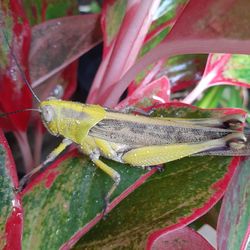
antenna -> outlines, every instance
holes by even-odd
[[[10,51],[10,53],[16,64],[18,69],[19,69],[21,76],[23,80],[26,84],[33,95],[38,102],[41,103],[40,99],[38,97],[35,93],[26,77],[26,74],[25,76],[24,72],[21,67],[16,57],[13,52],[9,43],[7,35],[3,29],[2,28],[2,32],[5,40]]]
[[[11,112],[0,114],[0,118],[4,118],[3,117],[19,113],[29,111],[36,111],[41,113],[42,112],[38,109],[34,109],[30,108],[31,109],[27,108],[29,109],[18,110]]]

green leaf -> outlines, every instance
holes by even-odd
[[[169,32],[173,26],[176,20],[182,9],[188,1],[186,0],[163,0],[159,6],[154,16],[154,19],[148,32],[148,35],[144,44],[140,52],[139,57],[141,57],[144,55],[161,42],[166,36]]]
[[[230,157],[205,157],[194,157],[186,158],[166,164],[163,172],[153,175],[147,182],[119,204],[110,214],[81,239],[74,249],[105,249],[112,245],[113,248],[136,249],[144,249],[147,238],[150,234],[160,228],[167,227],[178,223],[184,224],[186,218],[190,218],[194,213],[198,213],[200,209],[204,208],[204,204],[208,202],[214,202],[215,197],[221,197],[223,190],[222,186],[215,184],[224,177],[228,170],[231,159]],[[181,217],[183,222],[181,223]]]
[[[98,215],[102,212],[105,206],[104,198],[113,182],[112,179],[100,170],[96,168],[92,162],[86,158],[79,157],[74,153],[54,164],[55,168],[51,168],[49,172],[44,173],[40,178],[37,185],[32,184],[32,188],[26,191],[23,197],[23,204],[25,213],[24,220],[23,249],[58,249],[64,243],[70,239],[79,229],[83,227]],[[117,196],[132,183],[146,171],[139,168],[135,169],[121,164],[109,161],[105,161],[112,167],[118,170],[123,177],[119,186],[115,192],[114,196]]]
[[[127,2],[124,0],[119,0],[115,1],[105,1],[104,4],[104,8],[103,13],[105,25],[105,34],[104,39],[105,37],[106,46],[109,46],[116,37],[121,25],[124,16],[126,12],[126,8]]]
[[[38,0],[32,1],[28,0],[24,0],[23,3],[24,8],[27,16],[32,26],[33,25],[38,24],[47,20],[61,17],[78,13],[78,6],[77,1],[73,1],[53,0]]]
[[[205,91],[203,96],[200,100],[195,103],[196,106],[198,106],[202,108],[214,108],[219,107],[219,104],[221,100],[221,96],[223,92],[225,87],[223,86],[215,86],[210,88]]]
[[[228,86],[222,85],[224,86],[217,86],[211,87],[205,91],[203,97],[194,104],[202,108],[217,108],[226,107],[241,108],[246,109],[246,105],[245,107],[244,102],[242,99],[242,88],[241,88],[234,86]]]
[[[232,157],[224,157],[209,156],[205,157],[189,157],[166,164],[163,172],[153,175],[144,185],[143,182],[156,170],[151,170],[149,173],[145,170],[109,160],[103,159],[106,163],[121,175],[121,182],[113,195],[108,212],[118,203],[120,204],[108,214],[106,219],[102,221],[86,235],[76,248],[83,249],[90,246],[94,249],[113,245],[130,249],[143,247],[149,234],[162,227],[187,224],[203,214],[217,202],[221,197],[237,163],[236,158],[231,165]],[[74,151],[56,161],[52,166],[30,184],[23,194],[24,220],[23,249],[47,249],[70,248],[83,235],[87,232],[103,217],[102,213],[105,206],[104,198],[113,183],[112,179],[100,170],[96,168],[94,164],[86,158],[79,157]],[[184,104],[176,103],[162,106],[154,112],[153,116],[204,117],[218,117],[226,111],[201,110]],[[141,186],[124,200],[125,194],[132,192],[137,186]]]
[[[225,68],[223,72],[223,75],[225,79],[233,79],[233,80],[246,83],[250,83],[250,74],[249,70],[250,66],[250,56],[248,55],[232,55],[231,59],[229,61],[225,66]]]

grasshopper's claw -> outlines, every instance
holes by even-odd
[[[23,191],[24,188],[28,183],[30,179],[33,174],[32,170],[31,172],[23,177],[20,181],[18,186],[15,190],[16,193],[18,193],[22,191]]]
[[[16,192],[21,192],[24,188],[29,182],[32,177],[38,173],[43,171],[46,166],[44,164],[40,164],[39,166],[35,168],[27,174],[20,180],[18,188],[17,187]]]
[[[104,199],[104,207],[102,213],[102,219],[106,219],[108,212],[108,207],[110,203],[109,200],[110,199],[106,196]]]
[[[227,142],[228,146],[232,149],[239,150],[245,147],[247,140],[246,136],[242,133],[234,133],[227,136]]]
[[[244,118],[240,115],[230,115],[225,117],[227,119],[224,119],[223,123],[226,128],[234,129],[238,129],[242,127],[244,123]]]
[[[153,169],[157,169],[157,173],[158,171],[160,173],[164,171],[164,166],[162,165],[157,165],[155,166],[146,166],[142,169],[148,170],[149,171]]]

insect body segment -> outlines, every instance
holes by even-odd
[[[53,100],[42,101],[40,105],[42,120],[45,126],[51,134],[56,135],[61,135],[73,141],[78,144],[85,138],[91,128],[97,124],[100,121],[105,118],[106,113],[105,109],[100,106],[96,105],[88,105],[75,102],[65,101],[53,99]]]

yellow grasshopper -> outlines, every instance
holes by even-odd
[[[34,173],[46,167],[47,164],[52,161],[69,145],[73,143],[77,145],[81,152],[89,156],[96,166],[100,168],[112,178],[114,182],[105,199],[108,204],[110,198],[113,192],[119,184],[120,180],[120,176],[118,172],[113,169],[101,160],[100,156],[131,165],[141,167],[156,165],[175,160],[198,153],[219,148],[226,148],[230,147],[236,149],[244,147],[246,140],[245,134],[237,131],[238,123],[243,122],[239,116],[226,116],[221,119],[186,119],[164,118],[154,118],[146,116],[121,113],[104,108],[98,105],[90,105],[74,102],[52,99],[40,102],[39,109],[41,113],[41,118],[45,126],[52,135],[64,137],[62,143],[50,153],[46,160],[40,167],[36,168],[24,177],[20,183],[20,190]],[[226,125],[229,128],[221,128]]]
[[[229,115],[225,116],[220,119],[188,119],[161,117],[152,117],[140,114],[139,115],[129,114],[104,108],[98,105],[91,105],[74,102],[60,100],[52,98],[44,101],[39,100],[25,76],[14,54],[11,54],[14,60],[21,73],[23,80],[39,103],[38,111],[40,112],[42,121],[44,125],[52,135],[64,137],[63,142],[51,152],[43,163],[25,176],[20,182],[18,190],[22,190],[24,186],[34,174],[46,168],[47,164],[54,160],[66,147],[73,143],[78,146],[79,150],[88,155],[94,164],[105,172],[113,179],[114,183],[105,197],[107,205],[112,194],[120,182],[120,176],[118,172],[113,169],[101,160],[100,156],[119,162],[129,164],[132,166],[141,167],[156,165],[172,161],[199,153],[224,148],[230,148],[236,151],[244,146],[247,139],[242,131],[238,131],[238,127],[244,122],[240,115]]]

